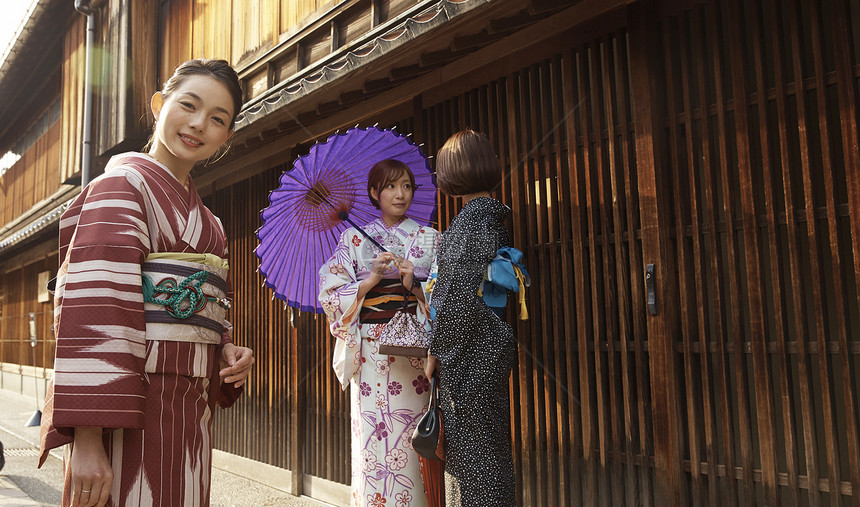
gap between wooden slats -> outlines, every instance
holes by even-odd
[[[750,406],[754,413],[758,439],[758,451],[763,473],[764,501],[765,505],[775,505],[781,502],[777,482],[777,470],[773,391],[771,380],[771,370],[765,348],[766,341],[764,279],[762,274],[760,237],[755,223],[756,197],[754,188],[757,184],[753,167],[749,110],[746,105],[747,91],[745,59],[746,31],[743,27],[749,20],[743,5],[737,0],[726,0],[729,43],[729,61],[732,68],[731,77],[732,91],[737,108],[734,117],[734,132],[736,141],[739,191],[744,227],[742,251],[745,265],[747,310],[748,332],[753,345],[753,377],[749,386],[752,390],[755,404]]]
[[[540,476],[536,466],[539,459],[535,451],[535,441],[537,431],[533,417],[534,397],[529,376],[532,366],[527,347],[532,337],[530,324],[519,321],[516,326],[519,343],[517,350],[517,371],[519,402],[517,413],[520,430],[521,470],[520,486],[522,492],[519,500],[526,504],[535,503],[539,489],[538,482]],[[527,223],[528,217],[526,195],[528,191],[528,168],[522,156],[527,145],[524,138],[526,130],[526,121],[523,108],[518,106],[523,100],[523,76],[519,72],[509,76],[506,99],[509,122],[519,127],[510,130],[508,143],[511,165],[511,204],[514,223]],[[530,237],[522,227],[514,227],[512,234],[515,245],[531,244]]]
[[[621,256],[621,242],[615,242],[615,249],[603,245],[604,306],[608,347],[606,355],[609,397],[610,433],[611,448],[615,453],[621,450],[622,417],[618,414],[621,403],[615,349],[612,337],[619,336],[619,292],[627,292],[617,284],[622,283],[616,273]],[[617,213],[619,205],[613,194],[617,168],[615,157],[616,151],[616,143],[613,129],[607,129],[608,133],[605,139],[602,135],[597,138],[598,161],[596,175],[601,229],[605,235],[620,230],[620,224],[613,220]],[[593,110],[594,126],[595,131],[603,132],[602,124],[615,125],[615,107],[611,73],[612,39],[608,36],[601,38],[592,55],[594,63],[592,92],[601,99]],[[620,461],[613,459],[610,478],[613,485],[624,484],[622,465]],[[611,505],[621,505],[625,487],[611,487]]]
[[[783,404],[783,437],[785,457],[787,469],[787,481],[792,505],[798,505],[799,501],[797,461],[797,451],[794,439],[795,429],[792,417],[795,405],[792,398],[792,393],[788,382],[790,367],[786,353],[786,332],[783,327],[784,317],[782,306],[782,285],[783,261],[778,248],[779,242],[775,207],[776,201],[772,184],[766,184],[765,189],[765,202],[767,209],[770,235],[769,244],[769,256],[776,268],[771,270],[775,275],[773,285],[773,295],[775,332],[777,336],[777,363],[779,367],[780,399]],[[776,14],[772,0],[770,0],[770,17],[772,24],[765,29],[773,40],[771,45],[773,53],[762,56],[762,48],[760,44],[755,44],[756,91],[761,95],[766,86],[764,75],[764,59],[770,58],[777,63],[774,67],[774,81],[779,92],[777,99],[777,106],[780,164],[787,167],[789,163],[788,147],[785,132],[786,125],[783,80],[781,64],[782,60],[781,41],[777,39],[778,29],[775,23]],[[768,131],[771,124],[764,99],[759,101],[758,105],[762,163],[766,182],[779,181],[773,175],[769,155]],[[758,19],[752,19],[750,24],[753,30],[752,37],[755,41],[760,40]],[[758,9],[752,9],[753,14],[758,14]]]
[[[601,224],[603,206],[600,177],[604,163],[605,154],[602,145],[602,136],[597,136],[594,143],[585,147],[583,156],[587,202],[587,220],[588,228],[591,233],[589,239],[589,264],[592,280],[592,341],[596,344],[602,343],[609,334],[606,319],[611,312],[606,307],[607,296],[604,284],[606,274],[601,262],[608,253],[604,245],[600,245],[595,239],[599,231],[608,232]],[[599,504],[609,504],[611,500],[610,473],[610,462],[608,454],[611,450],[611,431],[610,408],[611,396],[606,392],[610,382],[605,371],[605,356],[596,349],[594,355],[595,379],[594,388],[596,393],[597,411],[597,434],[599,450],[598,493],[597,497]],[[587,45],[580,63],[580,71],[583,76],[583,85],[588,95],[588,108],[582,108],[580,118],[582,131],[600,132],[601,95],[597,81],[599,70],[600,44],[596,42]]]
[[[796,97],[800,143],[803,199],[807,223],[806,235],[801,239],[809,241],[810,247],[805,252],[808,257],[809,269],[813,276],[813,281],[807,292],[811,297],[811,303],[817,315],[814,324],[815,345],[817,345],[820,392],[823,415],[823,428],[817,428],[817,435],[824,433],[828,475],[825,480],[829,481],[830,490],[835,491],[840,480],[839,455],[831,394],[830,380],[831,370],[824,351],[827,347],[825,325],[822,319],[823,301],[822,291],[826,289],[814,281],[817,273],[823,275],[819,258],[821,250],[818,244],[817,222],[812,214],[815,209],[812,182],[812,168],[810,162],[811,143],[807,136],[807,129],[802,127],[807,117],[805,96],[799,93]],[[795,47],[794,70],[797,83],[802,73],[798,55],[799,47]],[[818,59],[822,56],[816,41],[817,37],[812,36],[812,52]],[[797,43],[802,34],[793,32],[797,29],[792,20],[792,43]],[[805,327],[798,334],[799,338],[809,328]],[[808,323],[803,318],[803,325]],[[808,298],[805,303],[810,304]]]
[[[545,366],[546,356],[539,345],[548,339],[543,323],[547,321],[547,313],[549,305],[546,291],[551,284],[541,284],[538,294],[532,293],[532,299],[539,301],[540,313],[529,320],[529,337],[520,337],[521,343],[529,357],[529,364],[533,402],[533,416],[537,433],[534,449],[537,478],[536,505],[549,505],[548,480],[554,472],[552,462],[545,459],[546,453],[544,446],[547,440],[548,428],[546,389],[542,370]],[[519,154],[525,166],[523,184],[526,198],[527,234],[527,245],[540,244],[545,234],[543,226],[546,220],[541,214],[536,202],[539,194],[534,184],[541,181],[542,168],[540,164],[540,105],[539,101],[540,87],[539,66],[535,65],[521,72],[521,94],[519,105],[523,111],[524,119],[521,130],[523,143]],[[548,263],[545,251],[540,251],[537,256],[532,255],[532,262],[537,261],[538,272],[551,272]]]
[[[846,2],[835,2],[835,10],[830,12],[832,27],[835,39],[833,43],[838,77],[840,123],[831,131],[842,132],[844,157],[848,175],[846,182],[857,190],[857,172],[860,166],[856,150],[858,139],[856,123],[857,114],[856,83],[852,76],[851,57],[846,47],[852,43]],[[834,171],[828,171],[826,166],[824,172],[828,220],[828,229],[832,270],[838,275],[834,277],[833,299],[836,313],[836,331],[841,345],[846,348],[848,341],[844,301],[851,301],[843,287],[843,272],[839,247],[838,228],[834,212],[835,185],[833,179]],[[852,363],[846,355],[842,355],[839,362],[843,401],[846,447],[845,451],[848,455],[851,481],[855,488],[860,488],[860,444],[858,440],[856,385],[851,383],[856,373],[852,371]],[[822,13],[813,5],[811,23],[813,27],[813,54],[820,40],[816,33]],[[825,113],[826,108],[822,106],[819,110],[822,140],[828,139],[825,130],[830,125]],[[825,98],[823,86],[818,85],[818,102],[823,105]],[[822,61],[816,58],[816,75],[823,75]],[[860,263],[854,254],[855,275]],[[856,497],[852,500],[855,506],[860,506],[860,498]],[[857,193],[851,193],[852,201],[856,204]],[[854,233],[860,232],[860,227],[854,226]],[[852,217],[854,225],[858,223],[856,217]],[[856,236],[854,245],[858,245]]]
[[[716,318],[713,323],[717,344],[716,386],[718,391],[723,449],[727,466],[733,469],[735,460],[733,417],[732,407],[729,401],[728,365],[725,360],[726,337],[722,318]],[[690,22],[690,33],[692,37],[691,52],[692,61],[695,62],[695,81],[691,80],[690,91],[694,91],[700,105],[708,101],[705,64],[708,60],[708,50],[703,36],[704,28],[704,9],[698,8],[692,11]],[[714,151],[711,145],[711,118],[705,118],[701,123],[700,140],[701,144],[702,172],[706,179],[703,184],[705,192],[703,206],[703,214],[707,216],[711,230],[716,230],[716,200],[713,170],[716,165]],[[710,257],[710,273],[713,285],[713,313],[721,316],[723,295],[722,280],[722,265],[720,256],[712,254],[719,251],[716,235],[711,235],[709,239]],[[738,505],[737,487],[734,480],[728,480],[724,482],[728,493],[725,498],[730,506]],[[691,104],[690,111],[696,106]]]
[[[732,138],[733,126],[726,117],[723,80],[722,75],[723,68],[721,63],[725,57],[715,45],[711,60],[713,67],[715,101],[717,105],[717,127],[715,131],[717,142],[717,164],[723,215],[728,222],[733,222],[736,211],[735,197],[736,186],[730,177],[731,155],[727,140]],[[756,505],[755,490],[751,475],[754,461],[748,395],[750,388],[747,375],[747,363],[741,355],[734,355],[734,364],[735,382],[737,397],[737,409],[742,467],[744,471],[743,486],[744,503],[748,505]],[[725,239],[727,258],[728,305],[724,308],[731,312],[727,317],[731,319],[731,335],[738,349],[743,342],[742,316],[742,297],[739,276],[737,239],[734,234],[726,234]],[[719,14],[714,6],[706,6],[707,39],[711,41],[721,41],[724,36],[721,30]]]
[[[562,288],[567,318],[564,319],[568,348],[566,352],[568,416],[570,432],[570,441],[566,448],[570,455],[569,464],[570,479],[564,493],[569,496],[568,505],[579,507],[582,503],[584,486],[583,478],[588,476],[582,457],[582,444],[584,408],[588,398],[581,395],[582,388],[580,381],[584,371],[578,368],[585,356],[577,342],[582,335],[576,331],[582,326],[583,319],[578,311],[581,291],[577,289],[581,282],[581,257],[576,252],[581,249],[581,244],[573,239],[580,235],[579,226],[578,191],[576,187],[576,162],[575,109],[579,106],[575,104],[572,74],[573,60],[573,52],[566,52],[561,59],[560,80],[568,85],[563,87],[561,100],[563,105],[566,149],[566,157],[560,157],[560,163],[566,170],[561,172],[559,183],[563,189],[567,189],[567,200],[561,216],[561,236],[563,244],[570,244],[572,248],[562,247]],[[574,374],[579,370],[579,376]]]
[[[620,204],[623,210],[616,207],[616,231],[635,229],[636,223],[633,217],[633,210],[638,208],[638,192],[633,191],[631,173],[633,169],[632,151],[635,147],[628,128],[629,100],[629,89],[627,38],[626,30],[615,33],[612,39],[614,57],[613,61],[617,98],[617,124],[621,124],[621,175],[613,177],[613,183],[622,185],[622,190],[613,190],[614,198]],[[639,278],[634,273],[641,272],[642,262],[638,253],[639,249],[635,235],[627,235],[632,239],[622,248],[617,248],[616,260],[619,272],[619,292],[621,296],[621,305],[619,314],[622,324],[621,336],[628,337],[638,336],[637,324],[643,316],[641,302],[641,285],[631,282]],[[624,404],[624,423],[626,456],[631,457],[637,444],[636,427],[643,425],[643,421],[634,422],[634,400],[630,383],[635,374],[628,355],[628,340],[624,340],[621,345],[622,385],[622,397]],[[650,495],[647,489],[640,487],[639,472],[628,462],[626,482],[626,500],[628,505],[636,505],[641,501],[646,505],[650,505]],[[627,254],[627,263],[624,262],[624,247]],[[645,439],[641,439],[638,443],[640,449]],[[632,305],[631,298],[639,301]],[[638,311],[633,310],[634,305]]]
[[[546,404],[548,411],[546,415],[548,440],[547,445],[548,460],[550,467],[547,479],[549,485],[547,499],[550,504],[562,505],[559,488],[554,485],[561,484],[561,477],[566,463],[557,460],[559,455],[559,445],[563,438],[561,434],[563,426],[558,423],[563,417],[563,409],[559,400],[564,397],[563,386],[560,382],[561,370],[559,351],[565,349],[562,345],[565,337],[561,330],[562,326],[561,319],[553,318],[553,315],[564,315],[556,284],[547,283],[547,303],[543,315],[543,323],[546,329],[543,342],[543,372],[546,389]],[[557,76],[558,59],[549,59],[539,69],[540,86],[538,95],[542,120],[539,126],[540,136],[534,149],[542,151],[542,169],[539,179],[535,182],[539,191],[540,207],[546,214],[547,238],[558,237],[558,215],[560,204],[557,192],[558,187],[557,166],[553,165],[554,156],[560,148],[554,137],[557,129],[553,113],[558,109],[553,102],[553,77]],[[542,258],[550,265],[550,273],[561,273],[560,255],[548,253]],[[516,316],[516,305],[512,314]],[[552,182],[551,186],[544,183]]]
[[[583,453],[582,505],[597,505],[597,465],[594,450],[596,439],[594,397],[592,387],[592,358],[587,352],[590,330],[589,317],[591,274],[586,262],[588,253],[585,237],[589,232],[583,208],[588,208],[587,188],[583,176],[587,168],[584,161],[585,147],[581,150],[576,141],[577,137],[588,132],[583,128],[581,120],[588,98],[588,91],[584,88],[581,67],[582,51],[572,51],[568,53],[567,65],[564,74],[569,92],[565,99],[568,115],[568,157],[571,170],[571,216],[574,271],[576,286],[576,306],[579,310],[576,331],[579,365],[579,387],[581,424],[580,448]]]
[[[701,459],[700,441],[701,437],[699,426],[700,420],[698,409],[698,394],[695,390],[698,386],[694,379],[694,357],[691,350],[691,338],[696,335],[693,331],[694,323],[690,306],[684,303],[692,299],[690,296],[693,290],[689,283],[690,271],[693,266],[687,255],[687,246],[685,241],[676,241],[676,252],[679,269],[678,284],[681,306],[679,314],[681,319],[682,343],[676,345],[681,347],[683,356],[684,387],[686,406],[686,412],[690,460],[698,463]],[[669,157],[673,184],[678,186],[672,189],[676,196],[685,194],[682,186],[685,180],[680,177],[680,168],[683,164],[678,140],[680,136],[677,125],[670,122],[668,141],[670,146]],[[669,118],[675,118],[677,114],[676,109],[677,93],[675,86],[676,71],[672,67],[673,55],[667,55],[666,76],[666,101]],[[692,487],[690,491],[692,506],[701,506],[705,496],[702,475],[698,466],[692,470]],[[663,21],[663,48],[672,48],[680,46],[670,33],[670,22]],[[687,221],[683,218],[682,199],[674,199],[675,227],[679,227]]]

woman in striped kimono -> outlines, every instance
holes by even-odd
[[[419,507],[427,505],[417,455],[411,445],[411,437],[418,419],[426,410],[429,399],[429,382],[423,373],[423,359],[380,354],[378,340],[381,332],[407,296],[407,308],[429,327],[424,308],[424,295],[420,282],[426,280],[437,246],[439,233],[432,228],[420,225],[406,216],[414,194],[414,177],[406,164],[390,159],[376,164],[369,173],[368,192],[371,201],[381,212],[381,217],[367,224],[363,229],[388,251],[383,253],[357,229],[349,228],[343,233],[339,244],[320,270],[320,300],[335,338],[333,368],[343,388],[351,385],[352,471],[352,506],[389,507]]]
[[[232,344],[230,323],[225,320],[230,294],[225,231],[219,220],[204,206],[189,175],[196,162],[209,158],[232,136],[234,119],[242,104],[237,73],[223,60],[193,60],[182,64],[150,103],[157,123],[148,153],[126,153],[112,157],[103,174],[89,184],[62,217],[60,225],[61,264],[56,284],[54,328],[57,342],[55,372],[43,415],[41,465],[50,449],[67,443],[63,505],[205,506],[209,504],[212,408],[230,406],[237,398],[254,361],[251,349]]]

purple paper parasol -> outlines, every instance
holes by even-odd
[[[292,168],[280,175],[280,186],[269,194],[270,205],[261,212],[263,224],[257,231],[259,242],[255,252],[260,261],[259,271],[276,297],[285,301],[287,305],[301,310],[323,313],[317,298],[319,282],[318,270],[335,248],[343,231],[350,226],[343,218],[360,226],[380,217],[380,211],[373,206],[367,195],[368,172],[374,164],[385,159],[396,159],[406,164],[413,172],[417,188],[407,216],[422,224],[430,223],[436,210],[436,186],[426,158],[420,148],[404,135],[375,127],[353,128],[344,133],[335,133],[324,142],[313,145],[308,154],[295,159]]]

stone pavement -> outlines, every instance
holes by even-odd
[[[36,469],[39,434],[39,428],[23,426],[36,409],[35,400],[0,388],[0,441],[5,446],[6,465],[0,473],[0,507],[59,507],[63,477],[61,452],[53,452],[41,469]],[[250,506],[318,507],[328,505],[306,497],[297,497],[252,480],[215,468],[212,474],[211,507]]]

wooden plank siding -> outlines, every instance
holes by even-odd
[[[553,57],[523,64],[518,70],[430,105],[416,97],[413,117],[400,120],[432,156],[452,132],[469,127],[485,132],[498,152],[506,175],[496,195],[514,209],[511,225],[515,244],[524,250],[534,283],[528,293],[529,321],[510,320],[517,330],[519,353],[511,384],[512,437],[520,505],[661,505],[667,501],[687,505],[856,505],[857,386],[857,275],[853,273],[852,196],[842,123],[855,115],[858,68],[854,55],[837,55],[837,33],[854,48],[856,24],[841,22],[840,13],[857,17],[854,4],[726,0],[643,19],[642,7],[628,10],[630,25],[560,51]],[[347,483],[349,475],[348,398],[336,388],[328,365],[332,342],[321,317],[296,312],[294,325],[308,347],[303,358],[269,366],[272,343],[288,348],[289,316],[253,279],[244,280],[253,308],[236,327],[268,367],[249,386],[250,397],[238,411],[218,413],[216,442],[224,449],[290,467],[286,453],[252,453],[227,429],[244,420],[261,439],[276,419],[288,433],[289,389],[276,387],[300,367],[304,400],[303,473]],[[223,216],[237,200],[261,209],[279,171],[275,169],[220,191],[211,197],[214,210]],[[233,256],[253,256],[255,221],[241,218],[243,226],[230,232]],[[647,315],[644,268],[651,261],[658,266],[658,316]],[[441,194],[437,222],[444,230],[462,204]],[[260,420],[242,410],[268,414]]]
[[[372,123],[410,133],[431,157],[455,131],[469,127],[486,133],[499,156],[504,176],[495,196],[514,210],[509,222],[515,246],[524,251],[533,283],[527,291],[529,321],[517,320],[518,307],[512,303],[506,312],[520,345],[510,382],[512,443],[520,506],[823,506],[860,505],[860,211],[860,153],[857,128],[860,85],[860,2],[856,0],[643,0],[562,31],[565,36],[519,48],[500,35],[500,45],[482,48],[490,62],[478,73],[427,88],[404,102],[401,88],[378,93]],[[216,448],[292,471],[294,494],[306,475],[348,485],[351,474],[349,392],[341,390],[330,365],[334,343],[323,316],[284,308],[255,272],[259,214],[284,167],[331,131],[367,120],[367,107],[344,101],[336,119],[314,120],[313,106],[272,112],[286,120],[309,119],[307,139],[265,145],[266,156],[248,155],[250,162],[205,185],[205,201],[227,228],[235,303],[229,314],[236,342],[253,348],[258,362],[242,398],[232,410],[216,411],[213,437]],[[245,66],[246,99],[262,96],[273,85],[416,4],[415,0],[303,1],[171,0],[159,3],[158,73],[162,82],[178,63],[192,57],[223,57]],[[83,23],[77,19],[66,36],[61,117],[0,180],[0,220],[9,221],[56,190],[56,182],[73,176],[81,148],[75,121],[80,115]],[[34,261],[17,252],[16,268],[0,275],[0,363],[33,364],[25,329],[28,312],[38,313],[40,334],[50,326],[50,304],[34,304],[37,272],[56,269],[55,258]],[[440,195],[434,226],[444,230],[463,205],[460,199]],[[645,265],[655,264],[656,315],[648,312]],[[51,367],[53,340],[37,346],[37,366]],[[302,41],[290,49],[278,46],[295,36]],[[271,61],[260,56],[274,49]]]
[[[683,463],[690,482],[685,505],[856,505],[857,428],[856,339],[856,279],[843,259],[853,257],[846,173],[842,161],[856,152],[842,148],[839,114],[856,119],[856,105],[837,94],[835,52],[858,35],[848,33],[838,12],[849,13],[848,2],[738,2],[731,0],[707,4],[662,20],[666,87],[667,151],[670,157],[672,195],[686,197],[674,203],[675,239],[678,262],[682,340],[674,345],[684,377],[687,454]],[[838,33],[844,37],[839,41],[825,32]]]
[[[36,262],[27,262],[22,268],[0,275],[0,335],[3,339],[0,343],[0,363],[8,363],[49,368],[53,367],[55,344],[51,327],[53,320],[52,302],[41,303],[37,302],[38,280],[38,273],[49,270],[53,276],[56,272],[56,255],[48,257],[42,254]],[[34,351],[29,338],[29,313],[34,313],[36,318],[37,343]]]
[[[0,177],[0,223],[5,224],[12,222],[36,205],[49,198],[59,187],[61,160],[61,120],[55,120],[52,124],[50,107],[42,116],[40,122],[45,125],[44,132],[37,137],[34,135],[33,143],[21,154],[21,158]]]
[[[86,20],[85,16],[79,16],[71,24],[66,33],[63,47],[62,82],[62,106],[61,153],[59,183],[81,178],[81,153],[83,114],[86,47],[85,43],[86,35]]]
[[[96,44],[100,51],[95,51],[93,85],[94,100],[93,123],[93,158],[141,146],[149,132],[151,115],[149,100],[156,88],[157,53],[151,48],[156,47],[157,33],[157,0],[142,0],[135,2],[126,2],[114,0],[106,3],[97,16]],[[77,107],[84,106],[82,98]]]

